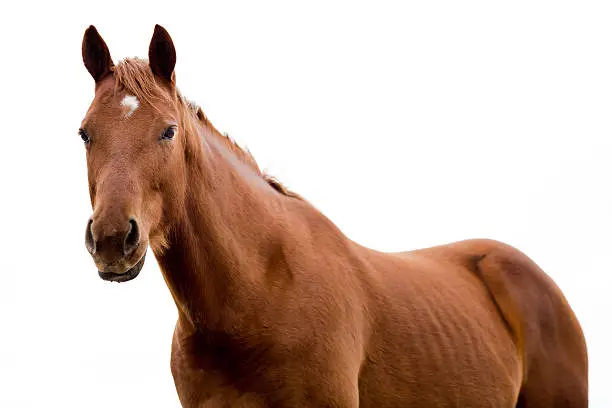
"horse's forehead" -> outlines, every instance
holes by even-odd
[[[88,112],[88,116],[92,114],[96,116],[100,114],[107,118],[123,119],[122,122],[133,117],[139,112],[147,110],[146,104],[137,97],[128,91],[122,90],[116,90],[112,89],[101,89],[97,91],[93,102]]]
[[[82,122],[82,127],[90,128],[89,130],[100,135],[105,135],[103,140],[114,140],[118,134],[127,132],[132,133],[142,126],[143,122],[148,116],[144,115],[142,103],[137,98],[122,90],[118,92],[111,88],[109,89],[98,89],[93,101],[88,110]]]
[[[124,116],[128,118],[133,115],[135,111],[139,108],[140,104],[139,100],[136,96],[132,95],[126,93],[121,100],[120,104],[124,111]]]
[[[128,91],[123,89],[109,88],[101,89],[96,93],[96,98],[99,103],[104,106],[121,110],[132,109],[136,109],[141,106],[141,101],[134,95]]]

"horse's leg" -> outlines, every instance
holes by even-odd
[[[512,334],[524,364],[524,378],[516,407],[527,408],[586,408],[588,404],[588,366],[586,344],[582,330],[574,314],[560,290],[552,280],[529,258],[517,250],[505,245],[492,245],[483,255],[477,258],[476,271],[484,281],[494,301],[497,305]]]
[[[527,363],[525,379],[519,395],[518,408],[588,408],[588,386],[586,349],[583,344],[579,329],[570,319],[571,310],[559,310],[553,321],[545,324],[554,326],[559,335],[555,341],[548,338],[537,345],[537,349],[531,351]]]
[[[516,408],[584,408],[588,407],[588,398],[586,384],[582,376],[577,376],[571,368],[567,369],[560,368],[549,362],[550,369],[540,371],[537,369],[530,370],[529,377],[521,390]],[[557,373],[551,372],[557,368]]]
[[[584,408],[588,407],[588,398],[586,377],[577,373],[576,367],[572,367],[570,361],[562,362],[557,363],[548,359],[548,356],[543,356],[540,361],[534,359],[526,381],[521,390],[516,408]],[[543,368],[538,367],[541,363]]]

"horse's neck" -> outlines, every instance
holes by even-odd
[[[238,159],[218,137],[211,135],[205,141],[200,153],[188,166],[188,189],[184,214],[168,234],[169,249],[157,256],[160,266],[179,310],[179,316],[198,330],[202,329],[223,330],[224,325],[235,324],[230,317],[238,318],[255,306],[249,299],[258,299],[270,261],[280,249],[285,215],[281,201],[283,197],[276,192],[252,169]]]

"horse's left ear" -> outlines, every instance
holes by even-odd
[[[161,25],[156,25],[149,48],[149,63],[153,73],[169,82],[174,82],[174,69],[176,61],[176,54],[173,42],[167,31]]]

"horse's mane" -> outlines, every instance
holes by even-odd
[[[139,58],[125,58],[112,68],[115,80],[115,89],[124,89],[139,99],[156,107],[156,102],[163,98],[164,92],[155,79],[147,61]],[[199,105],[186,98],[177,90],[179,102],[182,108],[183,119],[189,122],[195,121],[212,129],[211,133],[224,143],[226,147],[267,182],[273,188],[280,193],[288,197],[301,198],[299,195],[289,190],[278,180],[260,169],[255,159],[249,150],[241,147],[229,135],[220,133],[210,122]]]

